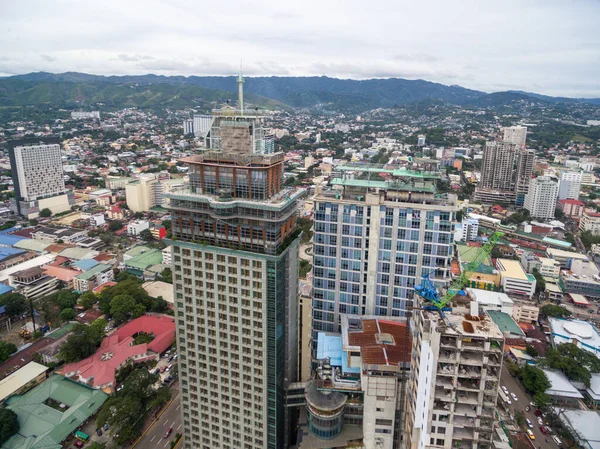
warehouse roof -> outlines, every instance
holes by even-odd
[[[0,381],[0,402],[4,401],[9,396],[13,394],[20,389],[43,373],[47,371],[48,367],[32,361],[26,365],[6,377]]]

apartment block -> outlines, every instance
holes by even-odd
[[[537,322],[539,315],[539,307],[532,304],[516,303],[513,307],[512,317],[519,323],[527,323],[531,324]]]
[[[496,404],[503,358],[504,336],[486,312],[481,311],[472,303],[466,308],[455,308],[450,312],[442,313],[420,309],[416,310],[412,318],[411,328],[413,328],[411,373],[407,388],[405,432],[407,436],[405,447],[412,449],[488,449],[492,447],[492,439],[497,423],[495,416]]]
[[[582,182],[582,177],[583,173],[580,171],[561,171],[559,177],[559,185],[558,200],[566,200],[570,199],[574,200],[578,200]]]
[[[535,164],[535,150],[523,148],[517,151],[517,167],[515,175],[515,204],[518,206],[523,206],[526,194],[528,193],[530,182],[533,172],[533,168]]]
[[[11,199],[11,208],[13,212],[31,219],[38,217],[41,210],[48,208],[53,214],[68,211],[74,203],[73,193],[67,190],[65,185],[61,150],[58,138],[49,138],[42,141],[36,140],[24,140],[10,141],[8,145],[10,162],[14,184],[15,197]]]
[[[571,218],[580,219],[583,215],[585,208],[585,204],[581,201],[574,199],[559,199],[557,204],[557,208],[563,212],[567,216]]]
[[[454,219],[457,208],[455,195],[436,195],[436,181],[440,176],[438,170],[424,162],[420,168],[416,161],[412,167],[394,167],[384,168],[358,163],[339,167],[327,186],[318,187],[314,198],[313,341],[318,332],[340,332],[340,314],[387,316],[404,316],[413,303],[413,287],[425,272],[440,285],[448,284],[453,250]],[[389,173],[389,179],[385,181],[368,178],[374,173]]]
[[[507,142],[487,141],[484,149],[481,172],[481,179],[478,185],[479,188],[496,190],[505,190],[512,191],[512,180],[515,160],[517,149],[517,144]]]
[[[462,242],[474,241],[477,239],[479,228],[479,220],[476,218],[464,218],[461,223],[457,224],[455,227],[455,233],[454,240]]]
[[[503,128],[503,142],[514,144],[520,146],[525,146],[526,142],[527,131],[527,127],[523,126],[512,126]]]
[[[89,270],[84,272],[73,279],[73,289],[82,292],[91,291],[98,286],[110,281],[114,280],[114,273],[111,265],[103,264],[99,264]]]
[[[558,182],[556,178],[548,176],[540,176],[530,180],[529,191],[525,197],[524,208],[530,212],[531,216],[537,218],[550,219],[554,218],[558,193]]]

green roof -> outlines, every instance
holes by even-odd
[[[147,246],[141,245],[139,245],[132,248],[124,253],[124,256],[132,257],[132,258],[139,255],[143,253],[151,250],[151,248]]]
[[[153,265],[161,264],[163,259],[162,251],[157,249],[153,249],[146,252],[124,262],[126,267],[139,270],[145,270],[149,267]]]
[[[20,427],[19,432],[4,443],[1,449],[58,449],[62,448],[61,442],[99,410],[109,396],[103,392],[96,390],[58,375],[54,375],[22,396],[17,395],[9,398],[6,402],[6,407],[17,414]],[[50,398],[60,404],[66,404],[67,408],[62,412],[44,403]]]
[[[76,278],[82,280],[88,280],[92,278],[94,276],[98,274],[106,271],[109,269],[111,269],[111,265],[103,264],[99,264],[94,267],[93,268],[78,275]]]
[[[488,310],[487,312],[495,323],[499,328],[502,333],[509,333],[522,336],[525,334],[511,316],[503,312],[495,310]]]

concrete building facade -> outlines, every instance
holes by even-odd
[[[556,178],[548,176],[540,176],[531,180],[528,193],[525,197],[524,208],[528,210],[532,217],[546,219],[550,219],[554,218],[558,193],[558,182]]]
[[[561,200],[578,200],[582,182],[582,171],[565,171],[560,171],[559,180],[559,186],[558,199]]]

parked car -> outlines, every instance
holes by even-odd
[[[526,429],[527,434],[531,440],[535,440],[535,437],[532,431],[528,429]]]
[[[163,383],[168,384],[172,382],[173,381],[173,377],[171,376],[167,376],[163,381]]]
[[[542,415],[542,411],[538,409],[534,412],[534,415],[539,417],[540,416]]]
[[[168,438],[169,437],[173,430],[172,428],[168,428],[165,432],[164,434],[164,438]]]
[[[85,444],[81,441],[80,440],[76,440],[75,443],[74,443],[77,448],[82,448],[84,445]]]
[[[504,392],[504,393],[508,395],[509,393],[506,387],[507,386],[503,386],[501,387]]]
[[[510,393],[512,398],[513,398],[514,401],[518,401],[518,399],[515,393]]]
[[[167,372],[171,370],[173,366],[172,364],[170,365],[168,365],[165,370],[165,372]]]
[[[543,434],[547,434],[548,432],[544,426],[540,426],[540,428],[539,426],[540,430]]]
[[[526,419],[527,427],[528,425],[529,429],[533,429],[533,425],[531,421],[528,419]]]
[[[540,417],[538,417],[538,423],[541,427],[543,424],[543,419]]]
[[[103,432],[101,428],[97,428],[96,431],[97,435],[100,436],[104,433]]]

